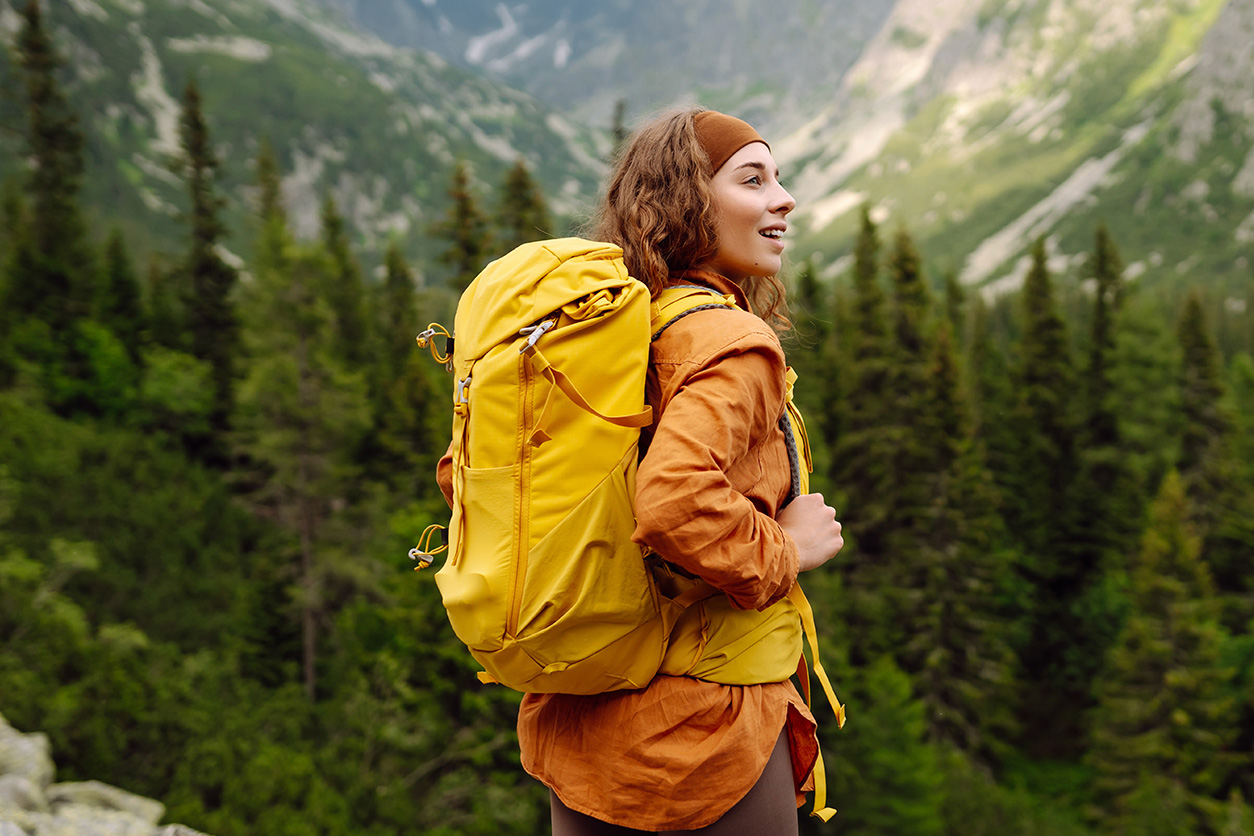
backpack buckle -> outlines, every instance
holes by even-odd
[[[535,325],[525,327],[519,330],[520,335],[528,337],[525,346],[520,349],[520,353],[527,353],[534,350],[534,348],[539,339],[556,325],[557,321],[556,317],[551,317]]]

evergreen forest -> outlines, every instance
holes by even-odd
[[[477,682],[477,666],[451,632],[431,576],[415,574],[407,554],[424,528],[449,516],[433,474],[449,433],[448,375],[413,342],[429,321],[450,322],[454,300],[486,260],[555,226],[539,184],[520,160],[491,195],[478,194],[460,164],[443,188],[449,210],[427,233],[444,244],[431,278],[420,284],[396,241],[377,275],[363,270],[340,208],[327,196],[315,240],[293,234],[281,199],[284,164],[265,143],[253,161],[223,159],[194,79],[184,90],[179,123],[183,242],[179,256],[138,258],[120,230],[90,226],[79,200],[87,159],[83,129],[62,88],[63,58],[31,0],[11,51],[21,84],[0,90],[0,108],[20,117],[22,162],[0,193],[0,711],[18,729],[47,733],[63,780],[102,780],[166,803],[167,817],[216,836],[531,834],[548,832],[548,791],[521,771],[514,729],[519,694]],[[1084,268],[1054,275],[1041,240],[1021,290],[991,298],[930,267],[904,223],[878,224],[863,210],[851,269],[829,282],[805,261],[791,266],[789,350],[814,456],[813,481],[845,522],[846,548],[807,580],[827,670],[849,713],[842,730],[820,694],[815,701],[835,818],[827,825],[801,815],[803,833],[945,836],[1251,836],[1254,819],[1254,325],[1204,284],[1144,285],[1125,280],[1116,240],[1099,224]],[[248,166],[255,187],[244,267],[223,260],[223,166]]]

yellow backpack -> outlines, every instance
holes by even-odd
[[[669,289],[652,301],[645,286],[628,275],[617,245],[568,238],[523,245],[486,267],[462,295],[456,313],[450,358],[446,358],[454,377],[452,459],[453,503],[447,558],[435,577],[454,632],[486,671],[479,678],[525,692],[587,694],[645,687],[657,673],[689,675],[729,685],[782,681],[805,668],[800,646],[803,627],[810,640],[814,666],[842,725],[844,712],[818,662],[812,615],[798,584],[788,598],[763,612],[735,610],[713,586],[677,575],[630,538],[635,528],[633,501],[640,429],[652,423],[652,412],[644,401],[651,338],[681,316],[706,307],[734,306],[734,301],[702,287]],[[790,436],[810,464],[803,423],[789,400]],[[432,554],[418,546],[410,554],[428,566]],[[799,464],[794,470],[794,489],[808,478]],[[418,339],[423,346],[441,329],[434,325]],[[820,790],[815,804],[829,817]],[[821,757],[815,778],[821,787]]]

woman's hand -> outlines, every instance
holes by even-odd
[[[826,504],[822,494],[813,493],[798,497],[778,513],[776,520],[797,545],[800,562],[800,571],[805,571],[819,567],[838,553],[843,546],[842,527],[840,522],[836,521],[834,509]]]

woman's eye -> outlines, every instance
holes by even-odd
[[[748,185],[761,185],[761,176],[755,175],[746,179],[745,183]]]

